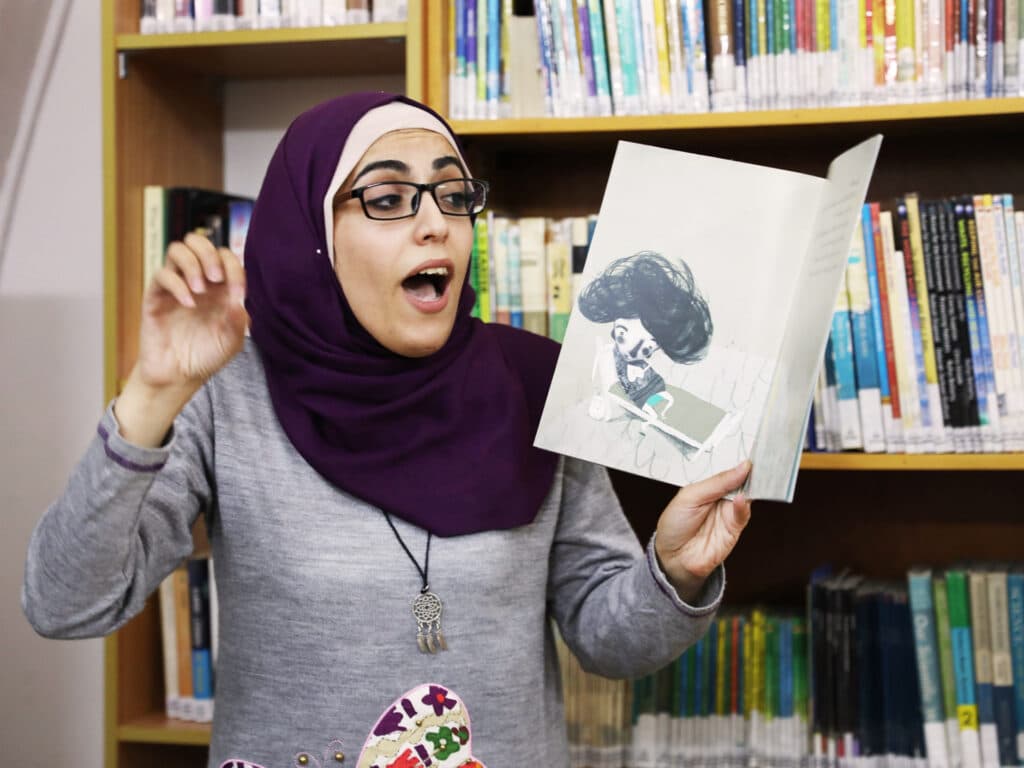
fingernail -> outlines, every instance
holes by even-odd
[[[209,272],[209,279],[214,282],[223,282],[224,277],[222,270],[218,267],[212,267]]]
[[[194,293],[203,293],[205,290],[205,285],[203,280],[199,277],[195,277],[190,280],[190,285]]]

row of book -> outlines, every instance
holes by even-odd
[[[969,453],[1023,450],[1024,442],[1024,212],[1014,211],[1014,196],[984,194],[927,200],[911,193],[886,205],[867,203],[851,245],[844,289],[840,289],[808,427],[807,447],[812,450],[861,449],[868,452]]]
[[[1013,195],[968,195],[932,200],[909,194],[887,203],[867,202],[851,242],[846,276],[838,297],[809,420],[807,450],[907,453],[974,453],[1024,450],[1024,211],[1015,211]],[[478,220],[470,280],[478,292],[474,314],[483,320],[511,324],[562,341],[579,286],[597,216],[548,219],[537,217],[511,218],[490,213]]]
[[[191,32],[326,26],[405,21],[407,12],[407,0],[306,0],[141,0],[140,32],[144,34],[179,33]]]
[[[215,674],[218,641],[217,598],[213,561],[210,557],[196,556],[189,559],[162,582],[158,590],[159,602],[166,715],[172,718],[197,722],[212,722],[214,711]]]
[[[1020,765],[1024,750],[1024,570],[1002,566],[970,566],[934,573],[929,569],[912,569],[903,584],[875,582],[847,572],[815,574],[808,588],[805,615],[771,613],[759,609],[725,613],[714,620],[707,634],[671,665],[635,681],[612,681],[584,671],[563,643],[558,641],[572,766],[596,768],[667,768],[671,766],[896,766],[986,768]]]
[[[514,15],[512,0],[449,0],[449,110],[453,118],[486,119],[528,116],[587,116],[801,108],[1024,95],[1019,63],[1024,59],[1024,24],[1020,24],[1020,0],[543,0],[535,0],[533,18]]]

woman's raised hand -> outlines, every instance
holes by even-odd
[[[206,237],[189,233],[182,242],[173,242],[168,248],[165,264],[146,288],[143,296],[138,359],[115,408],[122,435],[131,442],[141,445],[159,445],[175,416],[204,382],[231,359],[242,347],[247,321],[243,302],[245,294],[245,275],[240,261],[228,248],[216,248]]]
[[[245,295],[244,271],[237,257],[227,248],[216,248],[206,237],[189,233],[182,242],[173,242],[167,250],[166,263],[146,289],[143,300],[137,368],[142,379],[152,386],[178,385],[192,383],[198,387],[237,353],[242,346],[247,319],[242,303]]]

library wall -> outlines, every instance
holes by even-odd
[[[59,493],[74,464],[92,436],[102,404],[103,389],[100,18],[92,2],[73,0],[25,159],[5,248],[0,258],[0,504],[4,514],[0,542],[0,626],[4,626],[0,673],[0,750],[3,764],[25,766],[66,765],[97,768],[102,764],[103,714],[103,641],[60,642],[38,638],[22,615],[19,597],[28,536],[49,502]],[[1,30],[4,40],[20,36],[6,16]]]

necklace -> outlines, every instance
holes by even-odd
[[[432,535],[428,530],[424,567],[420,566],[400,536],[388,513],[384,511],[383,513],[397,540],[421,576],[422,586],[420,593],[414,600],[412,606],[413,616],[417,623],[417,644],[421,653],[435,653],[441,650],[447,650],[447,644],[441,629],[442,602],[430,589],[428,578],[430,544]]]

